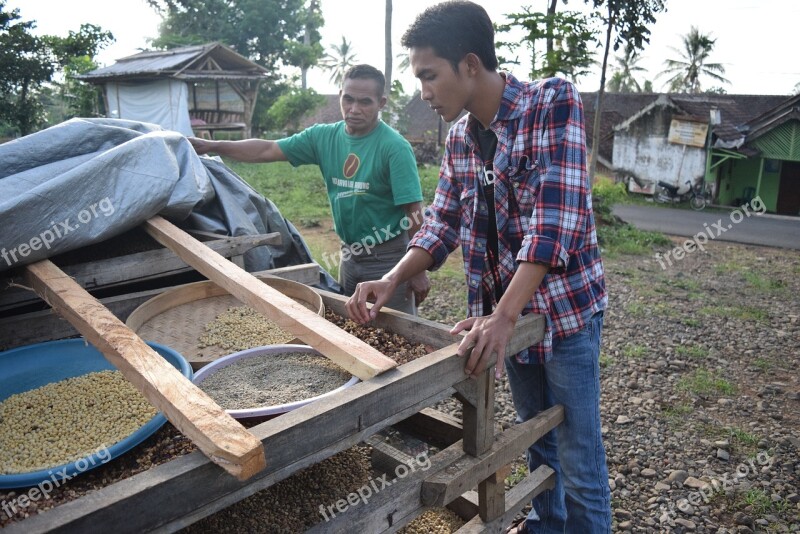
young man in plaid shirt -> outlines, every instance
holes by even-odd
[[[600,337],[607,298],[591,203],[591,188],[587,174],[583,109],[575,86],[559,78],[523,83],[507,73],[498,72],[492,23],[484,9],[472,2],[456,1],[435,5],[422,13],[403,36],[403,45],[409,48],[412,70],[421,83],[421,97],[447,122],[455,120],[463,110],[469,111],[449,132],[437,190],[422,227],[411,241],[403,259],[379,281],[360,283],[347,305],[350,316],[361,323],[371,321],[397,285],[421,272],[439,268],[451,252],[461,243],[468,288],[468,319],[455,324],[452,333],[469,330],[458,350],[463,356],[474,346],[464,372],[474,376],[494,363],[498,378],[506,368],[519,422],[527,420],[556,403],[565,407],[565,421],[527,451],[530,470],[546,463],[557,472],[556,487],[538,496],[526,521],[514,528],[518,532],[610,533],[611,515],[606,457],[601,435],[599,367]],[[502,357],[518,317],[528,313],[543,314],[547,320],[544,341],[504,361]],[[375,300],[370,311],[367,300]]]

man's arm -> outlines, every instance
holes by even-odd
[[[408,231],[409,237],[413,237],[421,228],[424,217],[424,206],[422,202],[416,202],[402,205],[410,224]],[[409,291],[414,293],[415,298],[415,304],[418,305],[425,300],[430,290],[431,285],[426,270],[410,278],[409,283]]]
[[[263,162],[288,161],[277,142],[271,140],[255,139],[232,141],[220,141],[206,140],[194,137],[187,138],[199,156],[211,152],[239,161],[252,163]]]

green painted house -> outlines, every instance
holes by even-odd
[[[788,215],[800,215],[800,94],[785,100],[771,109],[742,124],[736,125],[738,135],[718,135],[712,123],[710,155],[706,165],[706,182],[714,187],[716,204],[738,206],[746,203],[759,196],[769,212]],[[726,121],[723,112],[720,123]]]

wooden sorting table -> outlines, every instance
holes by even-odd
[[[320,403],[313,403],[242,432],[210,405],[203,413],[208,427],[191,426],[199,417],[183,406],[158,377],[143,371],[124,353],[130,340],[125,334],[122,348],[109,342],[103,329],[113,322],[107,309],[64,297],[75,289],[45,261],[28,268],[28,282],[85,335],[98,336],[98,349],[109,352],[124,374],[202,450],[182,456],[4,528],[10,533],[107,531],[122,532],[173,532],[274,484],[311,465],[359,443],[388,426],[405,421],[435,429],[439,427],[434,413],[426,408],[454,394],[463,404],[461,439],[432,457],[430,469],[414,472],[373,496],[368,505],[353,507],[310,530],[321,532],[395,532],[431,506],[443,506],[458,501],[475,515],[459,532],[498,532],[534,496],[554,485],[554,473],[544,465],[505,494],[504,487],[505,468],[527,448],[564,419],[560,405],[527,422],[495,435],[494,428],[494,374],[488,369],[478,380],[465,378],[462,359],[447,326],[391,310],[382,310],[374,323],[411,341],[432,346],[435,351],[399,367],[380,353],[376,356],[333,325],[291,301],[262,290],[252,276],[189,239],[165,221],[157,219],[148,223],[148,232],[192,266],[311,345],[364,380]],[[544,328],[544,317],[531,315],[520,320],[507,350],[512,354],[542,339]],[[217,444],[241,435],[240,469],[232,469],[230,456],[219,460]],[[321,291],[325,307],[345,317],[344,297]],[[263,450],[266,468],[254,461],[253,451]],[[193,391],[183,390],[191,399],[202,398]],[[444,433],[454,429],[440,425]]]

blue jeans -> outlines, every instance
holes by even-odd
[[[564,421],[529,448],[527,454],[529,468],[532,472],[542,464],[550,466],[556,473],[555,489],[545,491],[533,500],[533,507],[526,522],[529,532],[581,534],[609,533],[611,529],[610,492],[605,450],[601,437],[599,359],[603,315],[600,311],[588,321],[584,329],[560,341],[554,339],[553,356],[546,364],[519,364],[513,356],[505,360],[518,422],[526,421],[553,405],[562,404],[565,411]]]

